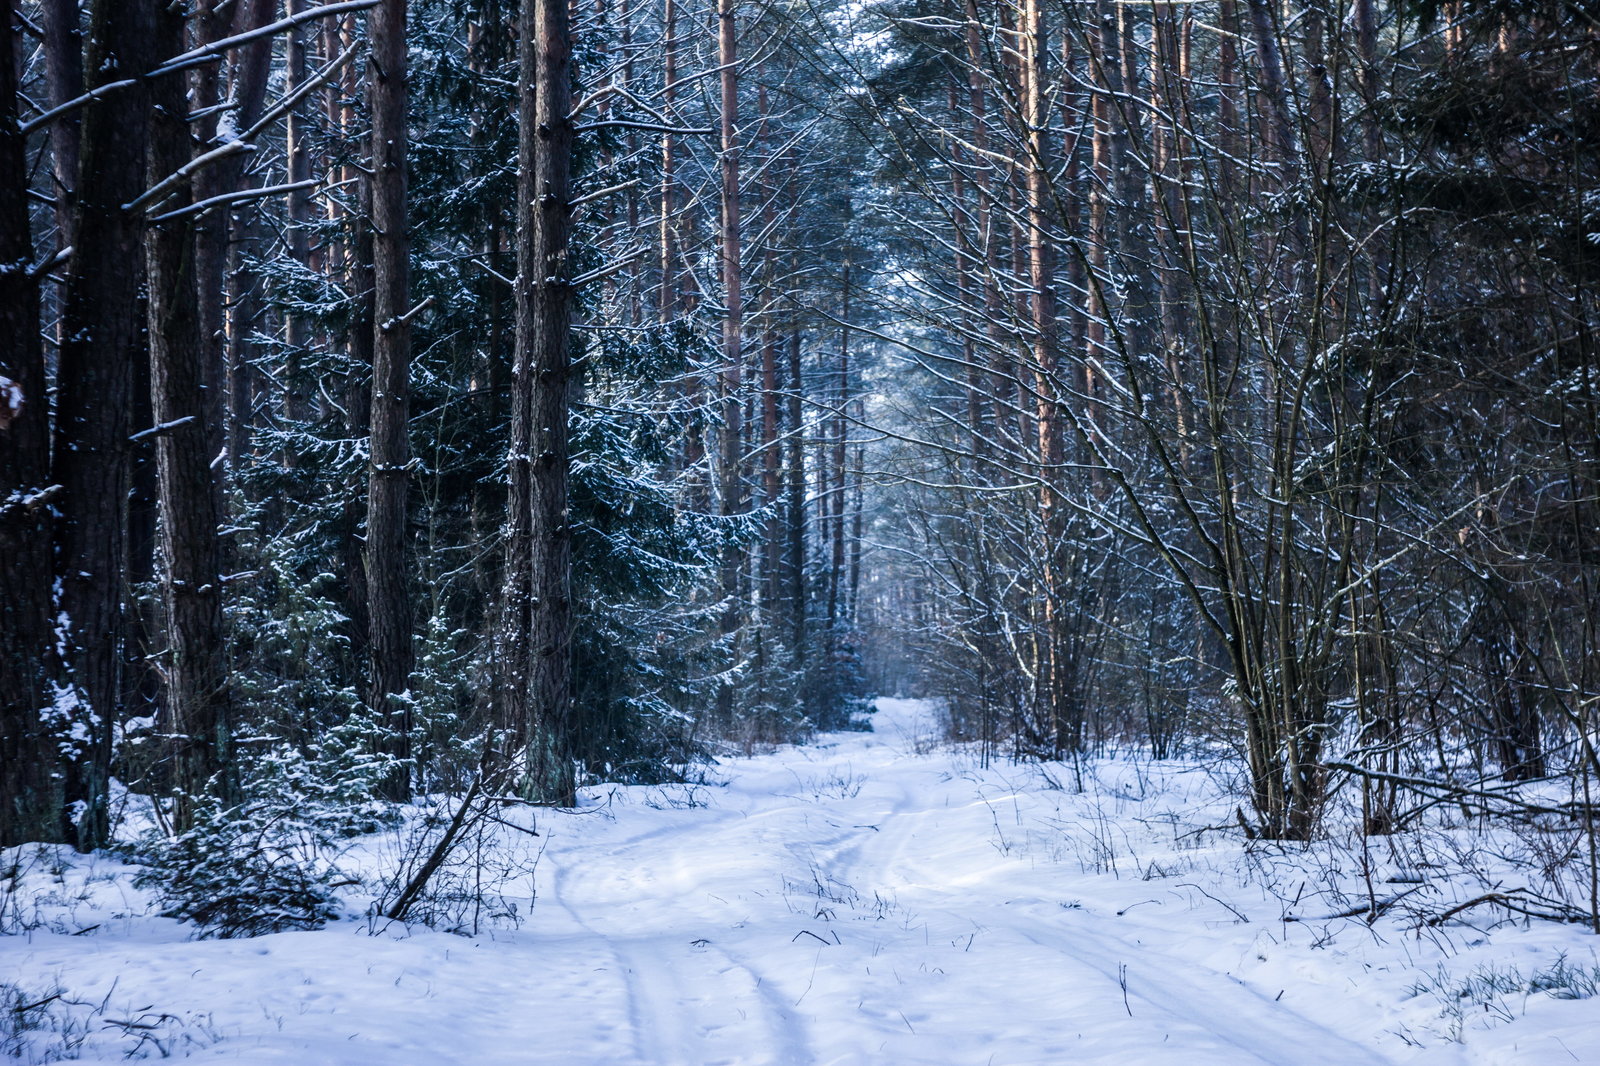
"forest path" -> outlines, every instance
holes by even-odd
[[[205,1060],[302,1066],[1286,1066],[1491,1066],[1600,1058],[1591,1013],[1547,1014],[1457,1043],[1433,996],[1417,991],[1426,944],[1388,941],[1357,923],[1281,923],[1284,893],[1311,908],[1321,867],[1299,851],[1260,849],[1242,856],[1236,840],[1194,832],[1232,810],[1194,767],[1121,757],[1084,764],[1085,791],[1062,789],[1062,766],[979,765],[970,750],[934,745],[936,709],[918,701],[880,699],[873,733],[843,733],[716,766],[714,785],[587,788],[579,810],[538,812],[538,839],[512,833],[485,865],[487,900],[517,905],[517,928],[491,922],[476,938],[357,917],[318,931],[193,942],[191,927],[157,916],[115,857],[70,857],[39,869],[41,901],[56,916],[25,936],[0,937],[0,990],[11,981],[41,1000],[58,987],[64,1016],[113,1052],[83,1061],[115,1063],[147,1030],[122,1041],[104,1017],[157,1025],[164,1050]],[[392,863],[393,836],[358,839],[348,862]],[[528,869],[538,846],[535,905],[527,911]],[[1515,1009],[1568,1010],[1554,1001]]]
[[[1121,918],[1114,904],[1149,887],[1105,877],[1108,903],[1097,907],[1050,892],[1083,889],[1076,867],[1020,862],[1006,836],[1014,798],[960,753],[930,750],[934,709],[922,701],[883,699],[871,733],[831,734],[810,745],[720,765],[720,786],[617,790],[600,809],[544,821],[549,843],[539,870],[541,898],[529,926],[543,936],[592,938],[595,964],[584,995],[624,1001],[630,1061],[645,1064],[973,1064],[1145,1063],[1378,1066],[1392,1060],[1219,971],[1157,950],[1149,928]],[[583,1062],[581,1049],[552,1050],[550,1061]]]

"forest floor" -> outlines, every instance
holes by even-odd
[[[60,997],[30,1012],[36,1031],[0,1034],[0,1053],[70,1047],[87,1062],[165,1055],[235,1062],[317,1064],[651,1064],[1136,1064],[1330,1066],[1600,1062],[1597,940],[1571,925],[1499,923],[1477,910],[1436,928],[1393,905],[1375,922],[1333,914],[1415,889],[1402,864],[1336,847],[1243,846],[1221,785],[1198,763],[1115,758],[1073,768],[981,764],[971,750],[939,744],[933,704],[881,699],[873,732],[834,734],[758,757],[723,759],[704,785],[591,788],[580,812],[539,815],[537,839],[499,865],[514,878],[497,888],[518,910],[471,938],[352,916],[325,929],[240,940],[191,940],[192,928],[155,916],[116,860],[50,853],[11,889],[10,909],[29,931],[0,938],[0,980],[16,995]],[[369,841],[346,861],[377,864],[383,852]]]

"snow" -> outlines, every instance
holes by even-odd
[[[981,765],[972,751],[935,745],[934,704],[882,699],[872,732],[822,735],[812,744],[721,763],[704,785],[590,788],[579,811],[540,814],[535,902],[522,882],[521,924],[468,938],[358,916],[321,930],[226,941],[192,941],[190,928],[153,915],[119,863],[46,849],[13,849],[25,893],[0,877],[0,917],[33,930],[0,939],[0,979],[31,991],[66,990],[59,1021],[80,1027],[86,1061],[118,1062],[128,1050],[242,1063],[353,1064],[934,1064],[1173,1063],[1183,1066],[1600,1063],[1600,998],[1566,999],[1527,989],[1521,979],[1556,964],[1599,973],[1595,938],[1570,925],[1459,923],[1424,931],[1392,912],[1370,928],[1359,919],[1283,920],[1334,914],[1360,875],[1335,846],[1245,848],[1220,826],[1232,808],[1203,765],[1122,757],[1084,765],[1082,793],[1069,766]],[[1463,982],[1511,973],[1503,993],[1458,997]],[[385,847],[370,837],[343,861],[353,866],[382,864]],[[1413,887],[1380,883],[1410,870],[1397,856],[1376,868],[1383,896]]]

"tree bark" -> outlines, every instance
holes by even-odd
[[[255,283],[248,277],[238,250],[252,230],[243,213],[213,212],[210,225],[198,237],[197,266],[202,303],[202,339],[212,351],[208,358],[214,368],[207,387],[217,391],[212,408],[222,419],[213,429],[213,441],[220,435],[226,458],[224,469],[231,474],[241,460],[247,442],[251,395],[250,369],[246,360],[244,335],[250,329],[255,303]],[[242,48],[234,77],[235,127],[250,128],[263,112],[272,56],[272,38],[264,38]],[[221,161],[206,172],[196,196],[200,198],[240,188],[246,161],[242,152]],[[235,7],[232,31],[242,32],[267,25],[276,11],[276,0],[247,0]]]
[[[372,76],[371,80],[373,188],[388,187],[388,200],[374,191],[373,209],[378,211],[380,203],[392,210],[397,202],[404,233],[405,159],[404,141],[405,79],[403,42],[405,18],[402,4],[398,31],[400,35],[399,70],[395,70],[394,13],[381,6],[371,15]],[[282,315],[285,351],[283,411],[290,423],[307,421],[312,415],[308,405],[312,390],[305,361],[311,344],[306,316],[286,309]],[[294,184],[310,179],[312,167],[305,101],[287,113],[284,129],[284,150],[288,182]],[[291,259],[309,273],[313,268],[310,226],[312,220],[308,189],[287,194],[286,246]],[[300,85],[308,76],[308,27],[299,24],[285,34],[285,73],[288,86]],[[400,267],[400,290],[394,294],[399,314],[405,310],[405,266]],[[394,246],[380,241],[374,247],[374,270],[378,269],[377,258],[394,252]],[[286,11],[292,15],[304,10],[309,0],[287,0]],[[402,140],[391,155],[389,143],[398,127]],[[374,217],[373,228],[381,232],[385,227]],[[392,267],[387,277],[392,285],[395,277]],[[397,159],[401,162],[397,170],[390,165]],[[398,172],[399,192],[393,191]],[[392,109],[401,108],[398,121]],[[402,236],[401,248],[404,255],[406,244]],[[298,460],[291,452],[288,462]]]
[[[408,414],[410,393],[409,244],[407,229],[407,0],[384,0],[373,10],[370,28],[372,51],[372,209],[374,285],[373,376],[370,403],[370,454],[365,565],[368,602],[368,703],[386,724],[380,743],[383,750],[402,759],[408,757],[412,717],[409,702],[392,699],[409,691],[413,660],[412,612],[406,558],[409,474]],[[385,784],[391,800],[409,797],[409,769],[400,769]]]
[[[742,389],[743,331],[740,195],[740,165],[738,151],[738,61],[737,0],[718,0],[718,63],[720,68],[721,112],[720,134],[721,266],[726,311],[723,326],[723,364],[721,372],[721,402],[722,420],[719,463],[719,485],[722,515],[733,516],[744,513],[745,491],[742,467],[743,401]],[[721,577],[724,605],[720,626],[723,637],[732,639],[743,621],[738,589],[743,560],[742,549],[731,546],[724,549]],[[731,724],[733,693],[732,684],[724,684],[718,694],[719,709],[724,725]]]
[[[83,45],[78,0],[44,0],[41,6],[44,35],[45,64],[50,106],[54,107],[76,98],[84,92]],[[81,116],[75,112],[60,117],[51,129],[51,160],[59,246],[72,246],[75,191],[80,160]]]
[[[535,801],[570,807],[575,801],[575,741],[571,691],[572,611],[570,583],[571,535],[568,505],[570,351],[573,292],[570,256],[570,173],[574,131],[570,117],[571,35],[567,0],[537,0],[523,6],[519,19],[519,158],[517,240],[516,325],[504,593],[496,663],[497,724],[508,755],[523,762],[519,793]]]
[[[787,362],[786,428],[787,432],[785,469],[787,560],[787,582],[793,657],[797,665],[805,662],[807,635],[807,603],[805,519],[806,476],[804,466],[804,442],[802,434],[802,408],[803,386],[801,333],[797,327],[789,335]]]
[[[780,497],[779,406],[778,384],[780,356],[783,342],[778,326],[775,279],[778,267],[771,240],[762,246],[760,274],[766,292],[760,308],[761,334],[760,338],[759,451],[761,458],[761,505],[768,513],[762,540],[758,588],[763,616],[770,614],[779,598],[783,537],[778,505]],[[760,207],[759,232],[772,233],[776,225],[777,178],[772,172],[767,86],[758,86],[757,100],[759,124],[756,140],[759,154],[767,160],[765,177],[757,179],[756,186]]]
[[[669,323],[678,312],[679,270],[676,250],[676,222],[678,193],[675,175],[676,163],[676,144],[672,133],[661,133],[661,184],[659,192],[658,253],[659,265],[658,318],[662,324]],[[662,113],[670,117],[675,116],[677,68],[677,0],[663,0],[662,21],[662,76],[663,80]]]
[[[6,5],[5,33],[0,36],[0,334],[13,340],[0,349],[0,560],[0,720],[0,846],[69,840],[57,739],[43,710],[51,706],[45,667],[51,636],[49,421],[45,366],[39,332],[39,294],[37,281],[28,270],[33,254],[28,211],[28,176],[25,139],[19,132],[16,51],[11,29],[16,21],[13,0]]]
[[[967,69],[967,95],[971,126],[971,139],[975,150],[973,167],[976,192],[975,222],[982,259],[973,267],[982,279],[985,318],[989,340],[992,413],[988,431],[1001,440],[1010,436],[1003,424],[1012,412],[1016,401],[1015,384],[1007,368],[1005,322],[997,280],[1001,274],[999,228],[993,161],[985,155],[988,148],[988,99],[984,41],[977,0],[965,0],[964,40]]]
[[[827,484],[828,516],[831,556],[827,581],[827,603],[828,639],[830,650],[836,645],[842,616],[842,597],[846,568],[847,453],[848,429],[845,413],[850,399],[850,363],[851,263],[847,258],[842,267],[839,351],[835,371],[835,383],[831,401],[835,411],[830,421],[831,459]]]
[[[165,614],[166,731],[172,745],[173,827],[178,833],[192,827],[197,804],[208,795],[229,805],[237,800],[237,768],[232,757],[232,703],[229,691],[218,549],[219,497],[211,470],[212,420],[222,412],[207,400],[207,346],[203,343],[194,250],[196,233],[189,217],[152,224],[146,233],[145,256],[147,274],[152,413],[159,430],[156,440],[162,595]],[[185,80],[181,74],[158,78],[153,84],[148,178],[153,185],[192,159]],[[163,57],[184,52],[186,19],[180,8],[164,7],[157,12],[157,36]],[[184,207],[193,199],[188,181],[164,207],[168,210]]]
[[[1029,280],[1038,457],[1040,527],[1044,536],[1044,583],[1042,604],[1044,638],[1037,668],[1038,687],[1046,713],[1051,754],[1077,749],[1079,724],[1068,708],[1069,686],[1065,667],[1070,660],[1064,615],[1067,558],[1065,501],[1063,495],[1064,442],[1058,402],[1059,343],[1055,283],[1056,259],[1054,238],[1050,231],[1053,213],[1050,182],[1051,146],[1048,137],[1050,118],[1047,96],[1048,35],[1038,0],[1023,0],[1021,46],[1023,71]]]
[[[346,223],[341,231],[343,250],[343,282],[352,295],[352,316],[345,333],[347,371],[344,389],[347,434],[354,440],[370,436],[371,380],[374,342],[373,313],[374,303],[372,201],[372,175],[347,165],[339,169],[340,180],[356,177],[356,209],[346,214],[330,197],[330,205]],[[362,664],[368,662],[369,620],[363,524],[367,502],[355,484],[348,485],[341,523],[341,564],[345,579],[342,590],[342,603],[350,645],[351,662]],[[354,65],[348,63],[329,87],[329,125],[345,138],[356,137],[360,120],[354,104],[359,95],[359,75]],[[359,37],[356,13],[350,13],[341,21],[337,33],[340,50],[350,48]]]
[[[61,485],[56,532],[57,611],[65,617],[61,642],[64,652],[57,705],[71,720],[78,742],[66,766],[68,803],[80,804],[73,841],[85,850],[105,842],[109,832],[108,792],[111,732],[117,709],[130,444],[130,418],[135,362],[145,358],[141,308],[143,215],[122,209],[143,191],[149,119],[149,90],[144,82],[104,96],[83,110],[74,235],[75,254],[67,265],[51,480]],[[146,73],[154,30],[153,0],[97,0],[92,9],[86,69],[89,89]]]

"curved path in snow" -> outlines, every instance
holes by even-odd
[[[1299,1012],[1306,996],[1276,997],[1194,960],[1167,953],[1149,926],[1075,899],[1086,879],[1077,865],[1012,854],[1006,834],[1021,835],[1022,814],[994,771],[978,772],[964,756],[926,751],[935,727],[927,704],[884,699],[872,733],[826,735],[815,744],[721,765],[717,787],[616,790],[606,808],[544,820],[550,840],[539,870],[542,894],[527,932],[589,943],[594,967],[581,997],[546,988],[534,997],[548,1010],[581,1010],[603,984],[618,1003],[632,1062],[644,1064],[930,1064],[1181,1063],[1185,1066],[1378,1066],[1395,1060]],[[1101,877],[1111,902],[1152,895],[1147,884]],[[583,1048],[571,1047],[546,1061],[583,1063]]]
[[[0,937],[0,979],[44,996],[57,987],[93,1062],[118,1062],[126,1051],[268,1066],[1160,1066],[1493,1066],[1600,1058],[1581,1010],[1548,1033],[1531,1020],[1496,1031],[1492,1051],[1429,1036],[1439,1007],[1405,989],[1420,971],[1416,943],[1387,943],[1357,925],[1335,942],[1309,924],[1282,925],[1280,902],[1241,872],[1238,846],[1211,835],[1197,848],[1189,789],[1207,787],[1194,770],[1114,762],[1085,767],[1091,792],[1062,791],[1060,767],[977,766],[970,753],[933,746],[933,709],[915,700],[881,700],[873,733],[834,734],[755,758],[725,760],[711,785],[588,789],[583,809],[538,815],[539,839],[514,834],[486,868],[518,871],[506,891],[522,893],[520,926],[467,938],[374,920],[245,940],[191,942],[189,928],[154,916],[114,859],[64,859],[39,902],[58,916],[26,936]],[[1302,856],[1266,851],[1252,858],[1292,884],[1317,876]],[[355,842],[372,864],[386,863],[382,836]]]

